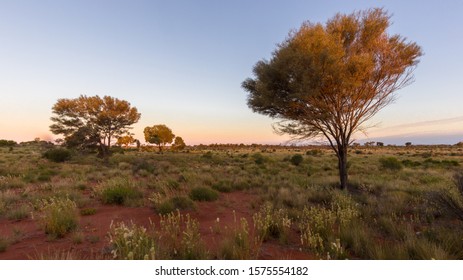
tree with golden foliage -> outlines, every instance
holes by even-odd
[[[178,136],[176,136],[174,140],[174,143],[172,145],[172,149],[175,150],[179,151],[185,149],[186,145],[182,137]]]
[[[137,140],[131,135],[126,135],[124,136],[118,137],[117,142],[118,145],[120,146],[124,145],[126,147],[131,144],[135,142]]]
[[[422,54],[421,48],[415,43],[406,41],[402,36],[388,34],[387,29],[390,25],[388,13],[382,9],[371,9],[350,14],[338,14],[324,24],[306,22],[297,30],[291,32],[286,40],[277,47],[270,60],[259,61],[254,67],[253,71],[255,78],[249,78],[242,83],[242,87],[248,92],[248,106],[254,111],[280,120],[273,127],[278,133],[291,135],[295,139],[304,139],[321,137],[327,140],[337,155],[341,189],[348,189],[347,156],[348,147],[352,142],[353,133],[363,130],[365,125],[376,113],[394,100],[394,93],[414,81],[412,73]]]
[[[89,146],[98,146],[102,156],[107,156],[112,140],[117,137],[128,133],[131,125],[137,122],[140,118],[140,114],[135,107],[131,107],[129,102],[108,96],[101,97],[97,96],[89,96],[82,95],[74,99],[59,99],[52,108],[52,113],[56,115],[50,119],[55,123],[50,126],[50,130],[55,134],[63,134],[67,145],[76,147]]]
[[[170,128],[163,124],[158,124],[160,125],[154,125],[151,127],[145,127],[144,132],[144,134],[146,142],[158,145],[159,151],[160,152],[162,152],[162,148],[167,144],[169,144],[173,142],[175,136]]]

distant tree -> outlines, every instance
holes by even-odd
[[[182,137],[178,136],[176,136],[174,140],[174,142],[172,146],[173,149],[176,150],[183,150],[186,146],[186,145]]]
[[[349,15],[337,14],[324,25],[307,22],[303,23],[299,30],[292,31],[286,40],[277,47],[270,60],[260,60],[253,69],[255,78],[249,78],[243,82],[242,87],[249,92],[248,105],[253,111],[281,120],[273,126],[278,133],[291,135],[296,139],[304,139],[323,136],[337,155],[341,189],[347,189],[348,184],[347,161],[347,151],[353,134],[362,129],[362,125],[383,108],[394,100],[394,93],[412,82],[412,73],[421,55],[421,48],[415,43],[407,42],[400,35],[390,35],[385,31],[389,26],[389,15],[382,9],[371,9],[364,11],[356,12]]]
[[[158,124],[160,125],[155,125],[151,127],[145,127],[144,132],[144,134],[146,142],[158,145],[159,151],[160,152],[162,152],[162,147],[163,147],[168,144],[171,144],[175,136],[172,132],[172,130],[165,125],[163,124]]]
[[[50,126],[50,130],[55,134],[60,134],[64,135],[65,145],[72,147],[99,147],[101,156],[107,156],[112,140],[124,134],[128,133],[130,126],[135,123],[140,119],[140,115],[135,107],[131,107],[129,102],[108,96],[101,98],[98,95],[89,97],[83,95],[74,99],[59,99],[55,104],[52,109],[55,116],[50,119],[55,123]]]
[[[121,146],[124,145],[126,147],[131,144],[135,142],[135,140],[132,135],[124,135],[126,136],[122,136],[117,139],[117,144]]]
[[[17,142],[13,141],[14,140],[9,140],[1,139],[0,142],[0,147],[12,147],[17,145]]]
[[[412,146],[412,142],[407,142],[406,141],[405,146],[408,147]]]
[[[374,141],[368,141],[370,142],[366,142],[365,141],[364,146],[369,147],[373,146],[375,143]]]

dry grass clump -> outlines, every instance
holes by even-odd
[[[78,224],[78,214],[76,204],[71,200],[67,198],[51,198],[47,200],[42,200],[42,204],[40,208],[41,213],[39,217],[39,222],[46,233],[54,237],[59,238],[64,237],[65,234],[77,228]]]

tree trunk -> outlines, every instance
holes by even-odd
[[[347,191],[348,185],[347,155],[347,145],[341,145],[343,146],[338,146],[338,164],[340,180],[340,188]]]

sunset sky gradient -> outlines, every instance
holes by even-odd
[[[283,41],[291,29],[298,28],[303,21],[324,22],[338,12],[347,13],[373,7],[383,7],[392,14],[390,33],[404,36],[420,45],[425,53],[415,72],[415,82],[397,93],[397,100],[378,114],[369,124],[373,126],[366,135],[360,133],[355,137],[360,141],[383,141],[388,144],[402,144],[408,141],[418,144],[453,144],[463,140],[463,78],[461,66],[463,62],[463,1],[457,1],[221,1],[122,1],[106,0],[52,1],[0,0],[0,139],[27,141],[39,137],[46,140],[58,138],[49,132],[51,108],[58,98],[74,98],[80,95],[108,95],[129,101],[143,115],[133,130],[137,138],[143,139],[143,127],[165,123],[188,144],[231,143],[284,143],[289,137],[274,135],[271,125],[275,120],[253,113],[246,105],[247,95],[241,87],[241,82],[252,75],[252,68],[258,60],[270,57],[277,44]]]

